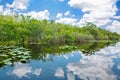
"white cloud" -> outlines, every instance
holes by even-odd
[[[63,79],[64,75],[64,72],[62,68],[58,68],[55,73],[55,76],[58,77],[62,77]]]
[[[41,11],[37,12],[33,11],[26,13],[20,13],[20,14],[32,16],[30,17],[35,18],[39,20],[43,20],[44,19],[49,20],[49,15],[50,15],[48,10],[43,10],[45,11]]]
[[[0,12],[3,12],[3,6],[0,6]]]
[[[108,11],[109,14],[109,11],[111,14],[115,14],[110,12],[112,12],[116,11],[117,9],[115,4],[116,2],[116,0],[103,0],[105,1],[101,0],[96,0],[98,1],[94,0],[88,0],[90,1],[84,0],[70,0],[68,3],[70,6],[75,8],[82,9],[83,12],[94,12],[98,11],[102,13],[103,15],[103,13]],[[99,14],[101,13],[96,13]],[[109,4],[108,5],[108,3],[109,3]],[[97,9],[98,9],[98,10],[97,11]],[[102,11],[104,12],[101,12]]]
[[[1,13],[4,15],[12,15],[16,13],[14,12],[8,8],[5,8],[3,12]]]
[[[112,32],[116,32],[120,34],[120,22],[116,20],[115,20],[110,24],[112,25],[107,26],[106,29],[112,31]]]
[[[74,19],[75,15],[70,14],[70,11],[66,11],[63,15],[63,13],[57,13],[56,17],[57,19],[56,18],[55,22],[65,24],[76,25],[78,24],[76,24],[78,20],[75,18]],[[71,16],[73,17],[70,17]]]
[[[91,22],[95,24],[100,27],[107,26],[113,21],[114,21],[114,20],[110,18],[120,19],[120,18],[119,16],[115,16],[117,11],[118,11],[116,4],[117,0],[70,0],[68,3],[70,6],[78,9],[81,9],[84,14],[82,18],[83,19],[79,19],[81,20],[77,23],[76,24],[81,26],[87,22]]]
[[[7,4],[5,5],[9,8],[12,8],[16,11],[23,10],[27,9],[27,8],[29,4],[28,5],[29,1],[30,0],[14,0],[12,4]]]
[[[120,16],[115,16],[112,18],[119,19],[120,19]]]
[[[63,14],[66,16],[70,15],[70,11],[68,11]]]
[[[61,18],[65,16],[65,17],[70,15],[70,11],[66,11],[63,16],[63,13],[57,13],[56,18]]]
[[[62,13],[57,13],[56,18],[60,18],[64,15]]]
[[[55,21],[58,23],[62,23],[65,24],[76,25],[77,19],[73,18],[61,18]]]

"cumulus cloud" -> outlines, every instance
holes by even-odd
[[[112,25],[109,25],[105,28],[108,30],[113,31],[111,32],[116,32],[120,34],[120,22],[116,20],[115,20],[110,24]]]
[[[29,1],[30,0],[14,0],[12,4],[7,4],[5,5],[9,8],[12,8],[16,11],[23,10],[27,9],[27,8],[29,4],[28,5]]]
[[[55,77],[62,77],[63,79],[64,75],[64,72],[62,68],[58,68],[55,73]]]
[[[82,20],[82,21],[87,22],[92,22],[98,25],[106,25],[108,24],[108,22],[109,18],[113,17],[116,13],[117,12],[117,8],[115,4],[116,4],[116,1],[114,0],[96,0],[98,1],[94,0],[88,0],[90,1],[84,0],[70,0],[68,4],[72,7],[76,8],[81,9],[84,14]],[[103,23],[101,24],[102,21],[103,22],[105,23]]]
[[[15,14],[15,12],[8,8],[5,8],[3,12],[1,13],[4,15],[11,15]]]
[[[73,18],[61,18],[55,21],[58,23],[62,23],[65,24],[76,25],[77,19]]]
[[[66,11],[63,15],[63,13],[57,13],[56,18],[57,18],[55,22],[65,24],[76,25],[76,24],[78,20],[76,18],[75,19],[73,14],[72,16],[74,17],[68,17],[71,16],[70,11]]]
[[[116,20],[120,19],[120,16],[114,16],[113,19],[117,19]]]
[[[56,18],[59,18],[71,16],[70,11],[66,11],[63,15],[63,13],[57,13]],[[76,15],[71,15],[74,17]]]
[[[115,16],[117,11],[118,11],[116,4],[117,0],[70,0],[68,3],[71,7],[76,8],[81,10],[84,14],[82,18],[77,24],[81,26],[82,25],[86,23],[87,22],[91,22],[95,24],[100,27],[107,26],[113,21],[111,18],[119,19],[120,17],[116,16]]]
[[[49,15],[50,15],[48,10],[43,10],[45,11],[38,11],[40,12],[33,11],[26,13],[21,13],[19,14],[27,15],[28,17],[28,15],[32,17],[33,18],[35,18],[39,20],[43,20],[44,19],[49,20]]]

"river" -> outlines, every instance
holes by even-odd
[[[52,48],[52,51],[48,50],[51,48],[47,48],[47,51],[45,51],[42,47],[36,46],[38,47],[32,46],[31,47],[33,48],[29,48],[33,51],[31,54],[32,57],[29,58],[27,62],[21,62],[18,60],[14,62],[10,65],[11,64],[2,65],[0,69],[0,80],[120,80],[120,42],[118,42],[113,45],[105,46],[103,46],[98,49],[94,48],[94,49],[92,52],[90,51],[85,52],[85,50],[83,54],[83,49],[79,50],[72,50],[65,52],[56,51],[56,49]],[[93,48],[92,46],[88,46],[91,51]],[[83,47],[86,48],[87,45]],[[94,45],[94,47],[96,46],[98,45]]]

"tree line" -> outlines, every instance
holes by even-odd
[[[0,44],[14,44],[29,43],[33,44],[35,43],[46,44],[50,43],[54,44],[58,43],[62,44],[61,43],[65,44],[68,43],[77,43],[90,41],[103,40],[120,40],[120,35],[114,32],[109,32],[111,31],[104,30],[100,28],[97,28],[96,25],[95,25],[91,23],[87,23],[82,27],[75,26],[69,25],[58,23],[55,22],[51,20],[52,21],[44,20],[39,20],[29,17],[31,16],[15,15],[0,15]]]

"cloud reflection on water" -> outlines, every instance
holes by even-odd
[[[27,76],[30,74],[38,76],[40,75],[42,70],[41,69],[41,68],[33,70],[32,71],[32,66],[31,68],[28,64],[16,63],[15,67],[12,72],[11,70],[8,74],[10,75],[14,75],[18,77],[19,78],[25,77],[29,77],[31,76]]]
[[[64,73],[63,69],[59,67],[56,71],[55,73],[55,77],[59,77],[64,78]]]
[[[68,72],[67,75],[67,80],[75,80],[75,77],[72,73]]]
[[[74,74],[72,75],[77,75],[78,78],[85,80],[117,80],[118,75],[117,77],[112,70],[112,69],[115,64],[116,63],[112,60],[115,58],[119,58],[120,56],[120,43],[118,43],[114,46],[112,46],[106,47],[96,52],[94,52],[96,53],[90,56],[85,56],[87,57],[83,56],[83,58],[78,62],[73,62],[68,64],[67,66],[68,72],[72,72]]]

